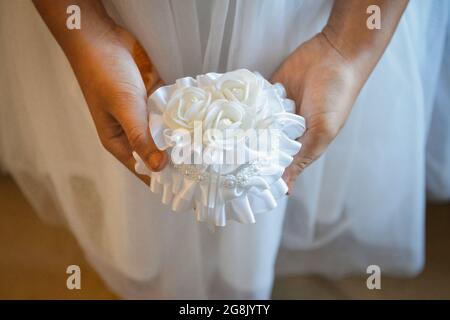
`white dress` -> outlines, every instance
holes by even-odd
[[[232,223],[212,234],[204,224],[198,224],[191,212],[172,214],[146,187],[102,148],[78,85],[66,59],[30,2],[0,0],[0,166],[13,176],[44,220],[66,224],[77,238],[87,257],[110,287],[124,298],[269,298],[275,273],[317,273],[332,277],[365,272],[368,265],[380,265],[383,274],[414,275],[422,269],[424,260],[424,210],[426,189],[437,199],[450,199],[450,147],[449,74],[450,40],[446,40],[450,1],[411,1],[387,50],[362,91],[345,127],[323,156],[301,175],[292,195],[272,212],[259,215],[255,225]],[[331,10],[332,1],[269,1],[187,0],[173,1],[104,1],[110,14],[140,40],[166,83],[186,75],[243,68],[257,71],[268,77],[291,51],[322,29]]]

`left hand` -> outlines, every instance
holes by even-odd
[[[306,118],[306,131],[299,141],[303,144],[301,150],[294,158],[293,162],[285,171],[283,177],[291,192],[297,176],[309,165],[321,155],[336,136],[345,123],[354,102],[364,82],[364,78],[360,77],[353,63],[339,53],[322,32],[300,46],[284,61],[279,69],[274,74],[271,79],[272,84],[278,82],[284,85],[288,97],[296,102],[297,113]]]

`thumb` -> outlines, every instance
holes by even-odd
[[[304,135],[299,140],[302,144],[300,151],[296,156],[295,154],[293,161],[283,174],[283,178],[287,183],[289,190],[292,190],[294,184],[297,178],[303,171],[307,167],[314,161],[319,158],[336,134],[334,130],[332,130],[325,125],[320,125],[314,126],[314,125],[306,129]]]
[[[114,116],[122,127],[133,150],[137,152],[140,157],[151,171],[159,171],[163,169],[168,160],[167,154],[163,151],[159,150],[156,146],[150,132],[146,102],[145,101],[145,93],[142,97],[138,97],[130,95],[126,98],[126,106],[116,109]]]

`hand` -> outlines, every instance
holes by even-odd
[[[167,153],[157,150],[149,131],[146,101],[149,94],[162,85],[162,81],[150,61],[144,50],[135,38],[126,31],[114,25],[113,27],[97,36],[93,45],[85,45],[83,50],[77,49],[66,53],[70,61],[86,100],[100,139],[104,147],[135,174],[134,167],[135,162],[131,151],[136,151],[152,171],[160,171],[167,162]],[[137,176],[148,184],[148,176]]]
[[[294,158],[294,162],[285,170],[284,177],[291,191],[297,176],[312,162],[319,157],[336,136],[344,124],[355,100],[365,82],[383,54],[408,3],[407,0],[390,1],[386,0],[335,0],[327,24],[321,33],[303,44],[292,54],[286,59],[279,69],[273,76],[272,81],[282,83],[286,88],[288,97],[296,101],[298,113],[306,118],[306,131],[300,140],[303,144],[301,151]],[[383,21],[383,27],[378,30],[367,29],[367,8],[371,5],[376,5],[380,10]]]
[[[320,156],[336,136],[344,124],[355,100],[363,84],[364,80],[358,73],[352,62],[341,55],[330,43],[324,33],[321,33],[303,44],[284,61],[280,68],[276,71],[271,80],[274,83],[279,82],[285,86],[288,98],[292,99],[296,102],[297,113],[306,118],[306,130],[300,141],[303,145],[300,152],[295,156],[293,162],[286,170],[283,177],[291,191],[297,176],[310,164]]]

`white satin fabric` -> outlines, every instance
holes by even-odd
[[[362,91],[345,127],[323,156],[302,174],[288,200],[271,213],[258,216],[255,225],[230,223],[225,229],[212,233],[189,214],[173,214],[139,181],[102,148],[78,85],[68,63],[30,2],[0,0],[0,162],[3,168],[12,174],[40,215],[47,220],[65,222],[75,235],[91,262],[114,291],[127,298],[269,298],[275,270],[281,273],[313,272],[335,277],[354,272],[363,273],[370,264],[378,264],[384,274],[413,275],[422,269],[424,257],[424,209],[426,182],[431,195],[441,199],[450,198],[450,137],[448,52],[442,66],[450,1],[411,1],[387,50]],[[291,51],[323,28],[331,9],[332,1],[268,1],[186,0],[172,1],[104,1],[110,13],[140,40],[166,82],[170,83],[183,76],[245,68],[258,71],[267,78]]]

